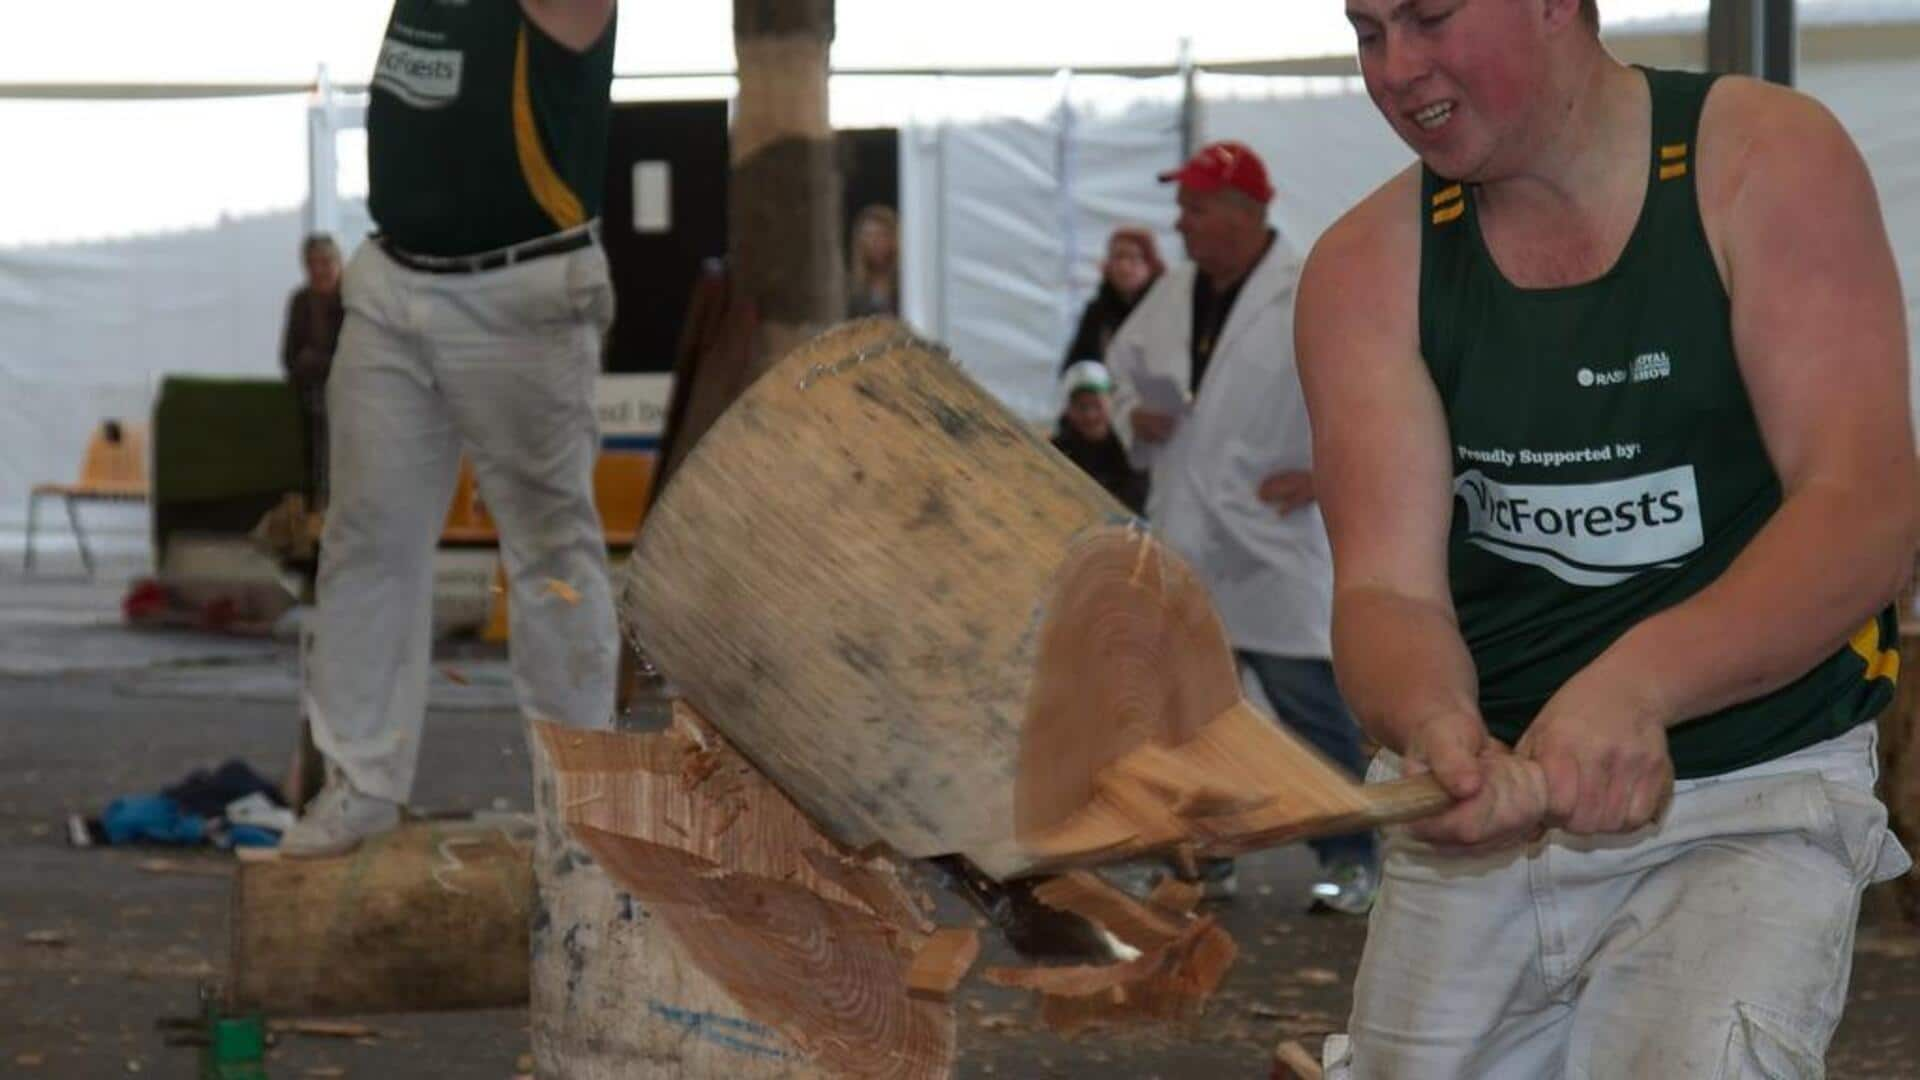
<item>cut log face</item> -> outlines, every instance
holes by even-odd
[[[1139,528],[1093,529],[1066,549],[1051,585],[1023,731],[1016,808],[1017,828],[1028,835],[1060,825],[1093,800],[1100,772],[1135,747],[1186,743],[1209,721],[1241,700],[1231,649],[1204,588],[1187,565]]]
[[[701,440],[650,513],[624,586],[623,617],[634,640],[718,729],[835,840],[854,850],[879,845],[910,858],[961,853],[1000,879],[1184,844],[1219,853],[1436,810],[1446,800],[1424,779],[1377,799],[1242,702],[1231,652],[1204,588],[1180,559],[1153,540],[1100,487],[975,385],[946,355],[887,319],[841,325],[790,354],[746,392]]]
[[[637,919],[649,924],[655,939],[623,956],[617,975],[628,1007],[602,1017],[605,1036],[634,1043],[624,1061],[666,1070],[663,1075],[820,1076],[911,1078],[947,1076],[954,1054],[954,1020],[949,1006],[911,995],[907,973],[927,939],[916,907],[886,860],[860,860],[819,833],[798,810],[687,709],[665,735],[638,735],[537,726],[538,768],[549,771],[556,816],[620,888]],[[555,1075],[575,1075],[575,1054],[596,1053],[594,1033],[566,1014],[573,1010],[606,1012],[570,991],[579,976],[547,966],[536,955],[536,984],[562,981],[535,993],[536,1051]],[[585,911],[578,926],[589,933],[597,929],[595,914]],[[688,1039],[691,1028],[701,1028],[711,1040]]]

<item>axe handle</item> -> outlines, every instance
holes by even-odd
[[[1452,806],[1455,801],[1431,774],[1420,774],[1390,781],[1361,785],[1358,789],[1368,802],[1367,823],[1374,825],[1391,825],[1432,816]]]

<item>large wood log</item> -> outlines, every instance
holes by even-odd
[[[961,853],[1001,878],[1187,843],[1220,853],[1432,811],[1445,801],[1427,779],[1364,790],[1243,702],[1231,652],[1202,584],[1101,489],[974,384],[950,358],[887,319],[846,323],[795,351],[745,393],[694,448],[652,511],[623,586],[628,631],[686,697],[835,840],[854,849],[880,844],[908,857]]]
[[[531,870],[532,823],[523,818],[480,822],[411,822],[341,858],[310,860],[272,858],[241,861],[232,896],[229,1002],[234,1009],[281,1015],[365,1014],[514,1006],[528,1000],[528,919],[534,894]]]

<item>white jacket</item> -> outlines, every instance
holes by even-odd
[[[1137,466],[1152,470],[1147,512],[1152,530],[1192,564],[1209,589],[1233,646],[1239,649],[1304,658],[1330,657],[1332,574],[1329,546],[1317,501],[1283,516],[1257,497],[1262,479],[1278,471],[1312,470],[1311,433],[1293,350],[1293,309],[1301,259],[1280,234],[1247,279],[1223,329],[1197,397],[1168,440],[1158,446],[1135,440],[1128,417],[1141,398],[1134,383],[1140,372],[1173,376],[1182,388],[1190,384],[1193,265],[1186,264],[1163,275],[1116,335],[1105,359],[1114,376],[1113,424]]]

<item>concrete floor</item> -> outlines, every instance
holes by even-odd
[[[271,776],[282,769],[293,739],[292,645],[187,633],[131,631],[117,624],[118,579],[90,585],[23,581],[0,573],[0,1075],[29,1077],[194,1076],[196,1051],[166,1046],[156,1020],[194,1013],[199,986],[219,979],[225,963],[230,862],[219,854],[68,848],[63,824],[69,813],[94,814],[117,795],[158,789],[198,767],[239,756]],[[976,987],[959,999],[963,1044],[980,1045],[991,1031],[992,1053],[966,1055],[967,1077],[1264,1077],[1273,1044],[1287,1036],[1314,1048],[1325,1033],[1342,1027],[1350,979],[1364,938],[1363,921],[1299,913],[1310,863],[1298,850],[1266,853],[1242,864],[1243,897],[1220,912],[1242,949],[1226,985],[1203,1017],[1176,1029],[1065,1040],[1028,1026],[1026,1003],[1010,992]],[[273,1077],[466,1078],[505,1080],[520,1071],[529,1048],[524,1009],[480,1013],[367,1017],[379,1036],[359,1041],[287,1036],[270,1052]],[[415,803],[425,809],[528,807],[528,761],[498,654],[466,648],[446,659],[467,682],[436,684]],[[1835,1078],[1920,1077],[1920,936],[1875,925],[1862,934],[1848,1014],[1829,1058]],[[35,931],[60,935],[61,946],[29,943]],[[170,873],[147,866],[159,854],[177,864]]]

